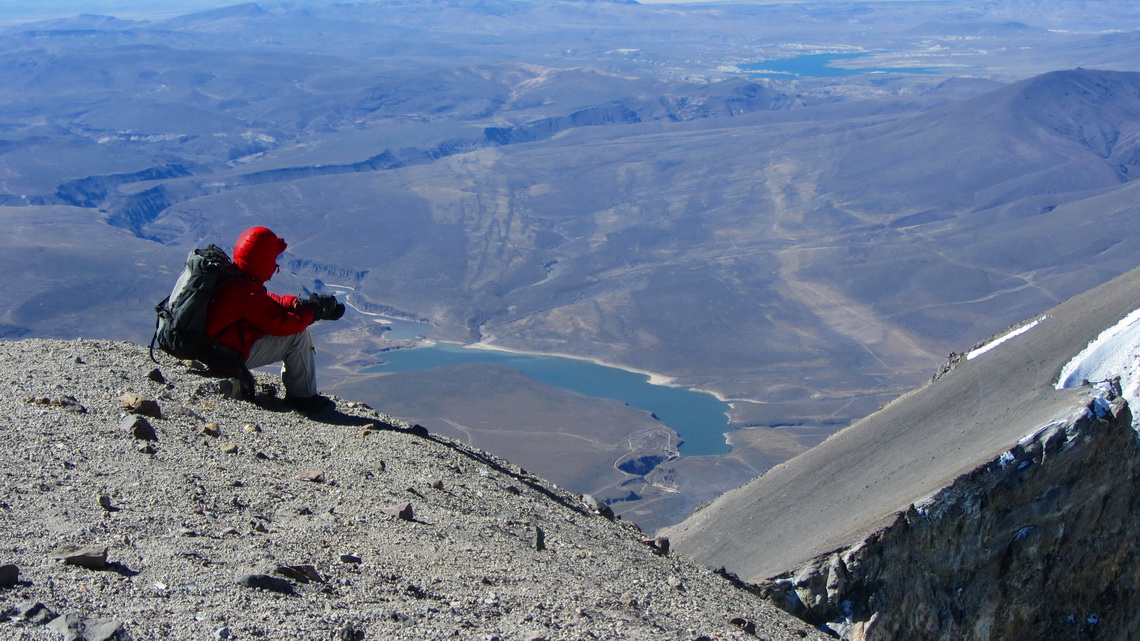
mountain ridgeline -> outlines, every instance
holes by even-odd
[[[936,379],[741,488],[725,494],[677,526],[664,530],[678,550],[712,567],[722,567],[783,608],[854,639],[1131,639],[1140,629],[1135,510],[1140,506],[1140,442],[1119,380],[1056,390],[1059,373],[1085,346],[1135,311],[1140,294],[1140,268],[1065,302],[997,340],[995,349],[955,358]]]

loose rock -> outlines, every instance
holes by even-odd
[[[412,503],[401,503],[384,508],[383,507],[383,512],[396,516],[401,519],[407,521],[414,521],[414,513]]]
[[[584,494],[581,499],[583,504],[596,514],[600,515],[610,520],[614,520],[615,516],[611,507],[605,503],[588,494]]]
[[[65,641],[129,641],[130,637],[119,622],[108,619],[85,618],[75,614],[68,614],[56,618],[47,625],[48,629],[63,635]]]
[[[326,479],[325,474],[323,470],[307,470],[300,473],[300,480],[317,483],[324,483]]]
[[[9,620],[22,621],[29,624],[38,626],[47,624],[59,616],[54,612],[42,603],[31,601],[23,601],[13,607],[0,611],[0,621]]]
[[[131,433],[133,437],[140,440],[153,441],[158,440],[157,435],[153,427],[145,417],[134,415],[128,415],[120,422],[120,427]]]
[[[19,580],[19,568],[13,564],[8,564],[0,566],[0,587],[11,587],[16,585]]]
[[[128,413],[151,417],[152,418],[162,418],[162,414],[157,401],[135,393],[126,393],[119,398]]]
[[[294,594],[293,584],[287,580],[278,578],[263,574],[250,574],[238,578],[237,583],[245,587],[263,590],[285,594]]]
[[[60,560],[67,564],[98,571],[106,568],[106,563],[108,548],[104,547],[83,547],[66,545],[58,548],[52,554],[53,558]]]
[[[324,579],[312,565],[291,565],[287,566],[278,566],[275,571],[279,574],[302,583],[307,583],[312,582],[323,583]]]

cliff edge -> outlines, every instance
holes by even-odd
[[[0,434],[0,636],[7,639],[121,641],[128,639],[522,639],[823,639],[821,633],[715,574],[670,553],[666,542],[646,537],[631,524],[607,517],[604,509],[502,459],[407,424],[362,405],[339,400],[338,412],[311,418],[284,410],[268,374],[258,373],[263,408],[227,397],[225,383],[167,358],[156,368],[143,347],[121,342],[26,340],[0,343]]]

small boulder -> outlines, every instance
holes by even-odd
[[[285,594],[294,594],[293,584],[287,580],[278,578],[263,574],[250,574],[238,578],[237,583],[244,587],[263,590]]]
[[[284,565],[276,568],[276,573],[299,582],[304,583],[314,582],[323,584],[324,580],[313,565]]]
[[[412,503],[400,503],[382,509],[383,512],[396,516],[401,519],[407,521],[414,521],[414,513]]]
[[[120,428],[130,432],[134,438],[147,441],[158,441],[157,435],[153,427],[146,418],[136,415],[128,415],[120,422]]]
[[[752,635],[756,635],[756,626],[754,622],[741,617],[734,617],[729,620],[730,624],[738,627],[748,634]]]
[[[53,558],[60,560],[67,564],[81,567],[92,570],[100,571],[106,569],[108,548],[91,546],[85,547],[66,545],[57,548],[52,554]]]
[[[141,415],[156,418],[162,418],[162,413],[156,400],[131,392],[121,396],[120,400],[128,413]]]
[[[581,499],[583,504],[593,512],[606,518],[612,520],[616,519],[614,513],[610,506],[594,497],[588,494],[584,494]]]
[[[8,564],[0,566],[0,588],[13,587],[19,582],[19,568],[13,564]]]
[[[42,603],[33,601],[22,601],[14,606],[0,611],[0,621],[9,620],[22,621],[34,625],[45,625],[59,616]]]
[[[86,618],[75,614],[69,614],[56,618],[47,625],[47,629],[62,635],[66,641],[129,641],[130,636],[118,621],[107,619]]]

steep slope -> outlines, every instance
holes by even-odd
[[[878,630],[865,638],[894,638],[892,634],[919,634],[926,638],[1015,638],[1032,621],[1046,638],[1080,638],[1065,634],[1092,634],[1083,620],[1089,613],[1120,638],[1139,624],[1132,615],[1138,597],[1128,583],[1140,570],[1132,560],[1131,508],[1140,498],[1135,479],[1140,457],[1125,405],[1090,401],[1090,387],[1054,389],[1062,367],[1103,331],[1135,311],[1140,295],[1140,270],[1134,270],[1034,318],[988,351],[954,356],[946,373],[742,488],[726,494],[679,525],[665,530],[677,549],[710,566],[721,566],[751,582],[782,577],[768,588],[781,595],[794,594],[799,611],[820,618],[848,615],[872,628],[878,610]],[[941,576],[963,581],[921,604],[904,596],[917,594]],[[971,583],[939,564],[951,556],[956,570],[969,573]],[[1080,621],[1067,629],[1057,611],[1066,609]],[[1049,586],[1078,584],[1088,588],[1050,594]],[[950,620],[938,614],[940,602],[956,614]],[[985,596],[961,594],[989,585]],[[1115,617],[1099,619],[1109,609]]]
[[[664,551],[664,542],[647,543],[632,525],[600,516],[578,498],[502,459],[414,429],[363,406],[340,401],[341,412],[312,420],[286,411],[265,387],[262,408],[227,398],[222,383],[167,359],[156,370],[141,347],[128,343],[30,340],[0,343],[0,435],[5,439],[0,464],[0,638],[33,640],[84,639],[391,639],[476,638],[797,639],[826,637],[711,573]]]

